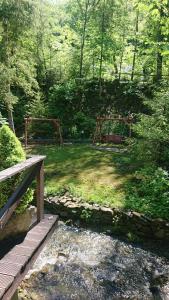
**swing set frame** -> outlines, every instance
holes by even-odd
[[[96,120],[96,126],[93,138],[93,144],[98,143],[96,142],[105,143],[109,143],[122,144],[125,140],[126,137],[121,135],[113,134],[109,134],[103,135],[102,132],[103,124],[107,121],[123,123],[129,126],[129,132],[128,137],[130,138],[132,133],[131,129],[133,121],[133,117],[132,116],[128,116],[124,117],[120,115],[112,115],[114,116],[109,116],[97,117]]]
[[[60,120],[58,119],[39,118],[28,117],[24,119],[25,121],[25,147],[26,149],[29,143],[29,125],[33,123],[34,122],[41,122],[52,123],[55,130],[55,132],[58,136],[58,140],[60,145],[64,144],[63,143],[63,140],[61,132]],[[50,142],[48,141],[43,140],[41,141],[31,141],[31,144],[46,144]],[[57,142],[57,139],[53,140],[56,142]]]

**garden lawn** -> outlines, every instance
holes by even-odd
[[[28,150],[28,154],[37,154],[46,155],[45,166],[45,194],[56,194],[61,192],[66,187],[73,195],[82,197],[84,200],[89,202],[107,205],[113,207],[124,207],[124,195],[122,187],[129,175],[129,170],[125,167],[128,160],[129,159],[127,154],[122,154],[110,152],[104,152],[96,150],[86,145],[69,145],[60,147],[55,145],[37,146],[33,147]]]

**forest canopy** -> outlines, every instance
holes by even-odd
[[[167,82],[169,74],[169,45],[168,41],[169,33],[169,0],[159,0],[129,0],[72,0],[62,1],[0,0],[0,91],[0,110],[4,117],[8,117],[10,125],[14,129],[14,124],[20,135],[23,131],[23,122],[25,115],[37,116],[52,115],[60,118],[64,126],[74,127],[79,116],[84,120],[94,118],[98,115],[112,111],[119,112],[126,114],[144,110],[143,97],[152,97],[153,92],[162,80]]]

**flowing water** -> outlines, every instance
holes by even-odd
[[[109,236],[74,227],[69,227],[61,223],[56,230],[45,248],[36,262],[33,269],[24,281],[21,286],[19,299],[64,300],[68,300],[72,299],[77,300],[130,299],[139,299],[143,300],[150,299],[169,299],[169,285],[167,285],[169,270],[169,261],[165,259],[139,247]],[[164,273],[167,278],[161,290],[161,287],[158,279],[163,280],[164,275],[159,275]]]

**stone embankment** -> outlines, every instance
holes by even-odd
[[[88,225],[104,232],[111,234],[116,233],[126,235],[133,235],[140,238],[144,238],[162,240],[169,241],[169,222],[161,219],[152,219],[142,214],[132,211],[127,212],[120,209],[116,208],[103,207],[96,204],[85,203],[79,198],[74,197],[66,192],[63,196],[48,197],[45,201],[46,207],[48,209],[53,213],[57,213],[61,218],[72,221],[77,225]]]

